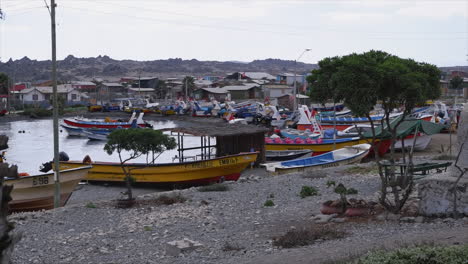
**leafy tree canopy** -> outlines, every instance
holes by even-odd
[[[440,96],[439,81],[440,71],[436,66],[425,63],[420,63],[410,59],[403,59],[385,52],[372,50],[361,54],[355,53],[341,57],[326,58],[319,62],[320,69],[314,70],[308,80],[312,88],[311,98],[323,103],[328,100],[338,101],[343,100],[346,106],[352,110],[356,115],[365,116],[371,111],[377,102],[381,102],[384,109],[387,113],[400,106],[404,106],[405,113],[409,113],[416,105],[430,99],[434,99]]]
[[[463,82],[463,78],[460,77],[460,76],[457,76],[453,77],[450,81],[450,87],[453,89],[462,89],[463,85],[462,86]]]
[[[160,131],[151,129],[132,128],[128,129],[119,129],[114,131],[108,136],[108,140],[103,149],[110,155],[115,151],[119,153],[125,150],[125,151],[130,152],[130,157],[125,160],[124,162],[138,157],[143,155],[147,155],[151,153],[160,153],[170,149],[174,149],[176,145],[175,139],[167,135],[165,135]]]
[[[9,80],[9,78],[7,74],[0,72],[0,94],[8,94]]]

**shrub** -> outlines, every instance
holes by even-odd
[[[379,251],[373,252],[360,258],[353,263],[364,264],[378,263],[385,264],[395,263],[404,264],[460,264],[467,263],[468,255],[468,245],[464,245],[462,246],[458,246],[436,247],[426,246],[407,248],[399,249],[391,252],[385,251]]]
[[[303,198],[310,196],[313,196],[318,195],[318,191],[313,187],[309,186],[302,186],[302,188],[300,192],[300,197]]]
[[[90,202],[86,204],[86,207],[89,208],[97,208],[97,207],[94,203]]]
[[[228,191],[230,187],[224,184],[212,184],[214,185],[209,185],[200,187],[198,190],[198,191],[203,192],[217,192]]]
[[[275,205],[273,201],[271,200],[267,200],[264,204],[265,207],[271,207]]]
[[[299,229],[290,230],[285,234],[281,236],[273,238],[273,245],[277,247],[290,248],[304,246],[314,243],[317,239],[325,240],[336,239],[344,237],[346,233],[342,231],[336,229],[328,225],[323,226],[311,226]]]
[[[179,194],[175,194],[171,195],[161,195],[155,199],[154,198],[154,203],[158,205],[170,205],[178,203],[182,203],[186,201],[188,199]]]
[[[222,248],[223,251],[239,251],[245,248],[241,246],[236,243],[225,242],[224,246]]]
[[[48,110],[43,108],[28,108],[21,112],[20,113],[21,115],[30,116],[31,118],[35,118],[46,117],[52,116],[52,110]]]

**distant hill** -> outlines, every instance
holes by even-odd
[[[223,76],[229,73],[240,71],[243,72],[267,72],[273,74],[288,72],[293,72],[296,67],[298,73],[308,72],[318,66],[314,64],[307,64],[299,62],[295,65],[294,61],[277,59],[255,60],[251,62],[241,62],[199,61],[195,59],[189,60],[183,60],[179,58],[164,60],[143,61],[127,60],[115,60],[107,56],[102,56],[86,58],[77,58],[70,54],[63,60],[58,61],[58,78],[60,81],[83,80],[88,80],[94,77],[112,80],[125,76],[139,76],[175,77],[186,75],[201,76],[206,75]],[[29,81],[46,80],[50,79],[51,61],[47,60],[42,61],[34,60],[25,57],[18,60],[10,60],[4,63],[0,63],[0,72],[5,72],[16,81]]]

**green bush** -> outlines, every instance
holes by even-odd
[[[275,205],[273,201],[271,200],[267,200],[264,204],[265,207],[271,207]]]
[[[360,258],[353,263],[360,264],[372,264],[376,263],[383,264],[391,264],[395,263],[402,264],[466,264],[468,259],[468,245],[461,246],[436,247],[426,246],[407,248],[399,249],[391,252],[385,251],[376,251]]]
[[[25,110],[19,114],[29,116],[32,118],[47,117],[53,116],[52,115],[52,110],[48,110],[43,108],[25,108]]]
[[[302,188],[300,192],[300,197],[303,198],[310,196],[314,196],[318,195],[318,191],[314,187],[308,186],[302,186]]]
[[[86,204],[86,207],[89,208],[97,208],[97,207],[94,203],[90,202]]]

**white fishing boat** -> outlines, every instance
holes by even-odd
[[[270,172],[283,173],[287,173],[299,171],[303,171],[307,169],[314,168],[326,168],[355,163],[360,162],[364,157],[368,155],[371,145],[369,144],[359,144],[355,145],[346,147],[333,151],[323,154],[312,157],[274,163],[270,163],[262,164],[262,166],[266,167],[266,170]]]

